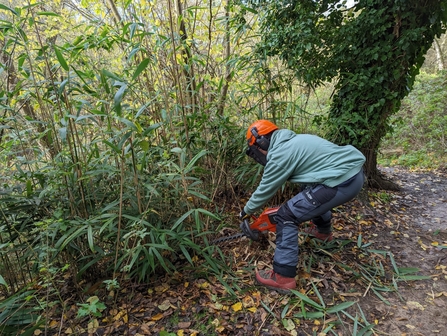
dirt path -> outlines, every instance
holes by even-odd
[[[386,230],[378,237],[377,244],[390,249],[400,267],[418,267],[421,275],[429,275],[432,279],[421,281],[411,281],[398,286],[403,300],[389,297],[391,305],[387,306],[379,302],[370,301],[365,305],[371,311],[381,314],[384,318],[379,322],[378,329],[388,335],[447,335],[447,192],[447,175],[442,172],[429,172],[417,173],[395,168],[384,168],[382,172],[398,181],[402,188],[401,192],[394,194],[391,208],[401,220],[400,224],[395,222],[390,230]]]

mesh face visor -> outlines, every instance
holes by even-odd
[[[265,166],[267,162],[266,155],[265,155],[259,151],[259,149],[255,146],[249,146],[247,150],[246,149],[246,154],[257,162],[263,166]]]

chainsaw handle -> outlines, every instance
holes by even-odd
[[[259,235],[260,231],[258,230],[252,230],[250,227],[250,223],[248,219],[247,218],[243,220],[244,221],[240,224],[240,228],[241,230],[244,234],[246,236],[252,240],[257,241],[259,240]]]

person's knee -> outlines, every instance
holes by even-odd
[[[287,204],[288,203],[286,203],[282,205],[277,212],[276,217],[276,222],[281,221],[282,223],[287,222],[295,222],[296,224],[297,219],[292,212]]]

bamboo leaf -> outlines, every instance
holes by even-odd
[[[3,9],[3,10],[7,10],[11,11],[14,15],[18,16],[18,13],[14,10],[2,4],[0,4],[0,10]]]
[[[399,269],[399,273],[397,274],[404,275],[414,273],[416,273],[420,271],[420,269],[415,267],[400,267]]]
[[[398,277],[399,282],[401,280],[406,281],[423,280],[428,280],[432,278],[430,276],[416,275],[402,275]]]
[[[373,288],[372,287],[372,291],[375,293],[378,298],[382,300],[382,302],[383,302],[388,305],[391,305],[389,301],[381,295],[378,291]]]
[[[64,70],[68,71],[69,69],[68,65],[65,59],[59,49],[55,46],[54,45],[54,49],[55,53],[60,65],[61,65]]]
[[[114,97],[114,107],[116,110],[118,115],[121,116],[121,103],[127,88],[127,85],[125,84],[124,83],[116,93]]]
[[[254,14],[255,14],[259,13],[253,8],[249,6],[247,6],[241,5],[241,9],[242,8],[245,10]]]
[[[323,308],[325,308],[325,304],[324,300],[321,295],[317,287],[313,281],[312,283],[312,287],[315,293],[320,301],[321,304]]]
[[[132,23],[130,26],[130,31],[129,38],[132,39],[135,33],[137,27],[137,23]]]
[[[397,275],[400,275],[399,270],[399,268],[398,268],[392,253],[388,253],[389,256],[393,267],[395,272],[396,272]]]
[[[289,310],[289,304],[286,304],[281,313],[281,319],[284,319],[287,314]]]
[[[124,82],[120,77],[113,73],[105,69],[103,69],[102,72],[103,75],[110,78],[114,79],[121,82]]]
[[[117,146],[110,142],[106,140],[101,141],[104,143],[112,149],[115,153],[120,154],[121,152],[120,148],[117,147]]]
[[[65,86],[68,84],[69,80],[68,78],[63,81],[61,83],[58,90],[58,95],[62,95],[61,94],[64,90]]]
[[[62,16],[58,14],[53,12],[41,11],[43,12],[37,12],[37,15],[46,16],[55,16],[60,17]]]
[[[136,79],[140,74],[141,72],[145,70],[149,63],[149,59],[147,58],[146,58],[139,64],[132,77],[132,81]]]
[[[344,302],[335,306],[331,307],[326,310],[326,313],[330,314],[331,313],[335,313],[344,310],[348,308],[354,304],[355,304],[355,301],[348,301]]]
[[[67,128],[65,127],[61,127],[59,130],[59,134],[62,141],[66,141],[67,137]]]
[[[198,154],[195,155],[187,165],[184,170],[184,173],[188,173],[195,168],[194,167],[194,166],[197,161],[202,157],[208,153],[209,152],[205,150],[201,150]]]
[[[88,226],[87,230],[87,234],[88,242],[90,248],[92,252],[95,252],[94,246],[93,235],[93,231],[92,226]]]
[[[135,130],[137,131],[138,129],[136,125],[131,121],[125,118],[116,118],[123,123],[131,129]]]
[[[194,211],[196,210],[192,209],[190,210],[181,216],[174,224],[171,229],[171,230],[175,230],[190,214]]]
[[[86,229],[87,225],[82,225],[84,226],[80,227],[68,237],[64,240],[62,244],[58,247],[59,251],[61,251],[74,239],[82,235],[82,232]]]
[[[150,132],[162,126],[164,124],[160,122],[160,123],[153,124],[147,128],[146,129],[143,134],[143,136],[145,136]]]
[[[32,183],[33,182],[29,179],[27,179],[26,184],[26,195],[28,198],[31,197],[33,188]]]
[[[297,296],[304,302],[315,308],[320,309],[318,310],[322,310],[325,308],[320,305],[305,295],[295,290],[291,290],[291,292]]]
[[[186,248],[182,245],[179,246],[183,254],[188,261],[189,263],[193,265],[194,264],[190,255],[190,254]]]
[[[295,314],[294,313],[294,317],[302,318],[307,319],[316,319],[324,317],[324,312],[308,312],[302,313],[304,312],[300,312]]]
[[[210,199],[206,196],[202,194],[192,190],[188,190],[188,194],[192,195],[205,200],[209,201]]]
[[[200,208],[198,209],[197,210],[197,211],[202,213],[217,220],[220,220],[220,218],[214,214],[204,209]]]
[[[6,287],[7,289],[8,287],[8,285],[2,276],[0,274],[0,285],[2,285]]]
[[[170,274],[172,273],[172,271],[167,265],[164,258],[162,256],[156,248],[151,247],[150,250],[155,256],[158,260],[161,265],[166,272]]]
[[[175,147],[171,149],[171,152],[174,153],[180,154],[184,151],[183,149],[178,147]]]
[[[151,103],[152,102],[147,102],[149,103],[144,104],[137,112],[135,116],[135,118],[138,118],[146,109]]]
[[[354,335],[363,336],[368,336],[373,334],[373,332],[371,331],[375,326],[375,324],[370,324],[364,327],[360,330],[359,330],[357,334]],[[366,332],[369,331],[368,333]]]

